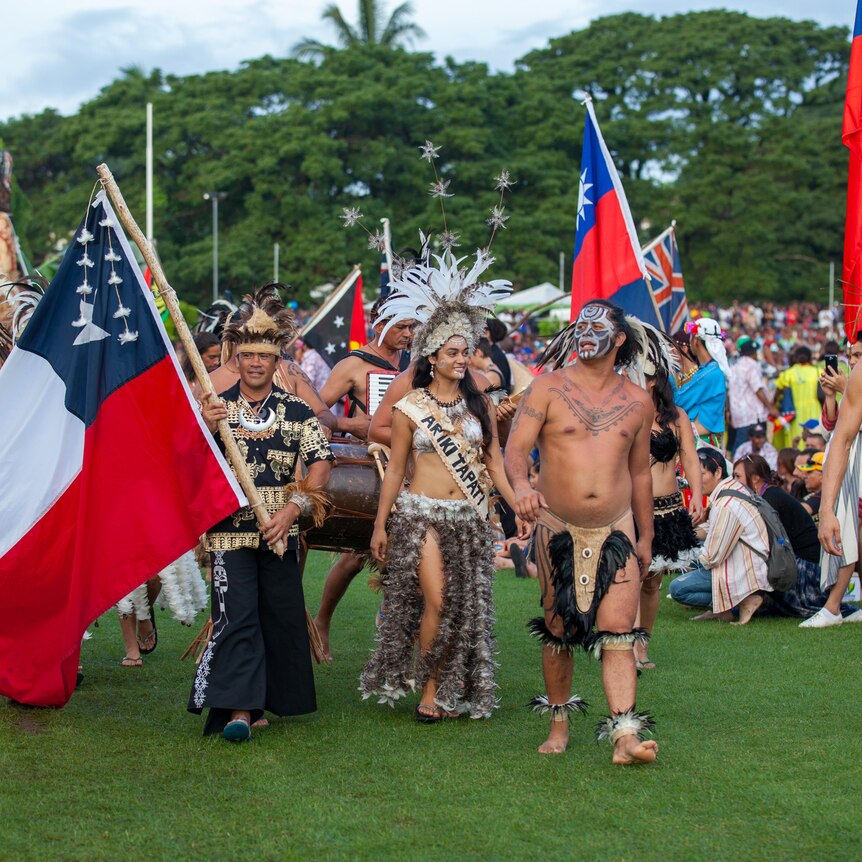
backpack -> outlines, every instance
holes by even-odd
[[[782,592],[794,589],[798,579],[798,569],[795,555],[791,543],[775,509],[761,497],[748,494],[731,489],[723,489],[716,498],[733,497],[748,503],[754,507],[764,522],[767,532],[769,551],[766,556],[749,544],[750,550],[767,562],[767,581],[775,591]]]

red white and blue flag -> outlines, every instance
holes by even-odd
[[[848,339],[855,342],[857,333],[862,327],[862,0],[857,5],[851,48],[842,133],[842,142],[850,149],[842,279],[845,310],[845,329]]]
[[[60,707],[74,691],[81,639],[87,626],[121,598],[194,546],[203,532],[245,503],[243,494],[199,415],[140,269],[103,191],[95,198],[68,249],[56,275],[0,373],[0,639],[0,694],[30,705]]]
[[[672,225],[642,249],[647,271],[651,277],[649,283],[661,320],[661,329],[668,334],[681,330],[689,318],[685,289],[674,226]]]
[[[581,161],[577,222],[573,264],[571,320],[575,319],[584,304],[593,299],[608,299],[618,304],[628,313],[658,327],[662,324],[652,294],[647,283],[648,278],[635,227],[618,173],[600,131],[591,100],[588,97]]]

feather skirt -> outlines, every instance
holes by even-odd
[[[389,561],[379,580],[385,596],[375,648],[360,677],[360,689],[364,699],[376,697],[379,703],[393,704],[410,691],[422,688],[431,676],[437,678],[436,705],[449,712],[469,714],[473,718],[488,718],[497,706],[493,630],[493,533],[489,523],[481,518],[469,502],[433,500],[419,495],[402,494],[387,525]],[[439,629],[430,649],[419,654],[417,641],[424,605],[418,574],[424,541],[429,532],[436,538],[444,563],[444,587]]]
[[[654,537],[652,545],[653,558],[650,567],[650,573],[667,572],[684,572],[698,562],[701,552],[701,544],[694,530],[689,513],[680,505],[669,511],[656,513],[654,519]]]

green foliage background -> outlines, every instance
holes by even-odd
[[[644,241],[677,219],[684,274],[691,301],[809,298],[824,301],[827,263],[841,260],[847,156],[840,139],[849,50],[847,29],[725,11],[707,11],[657,18],[632,13],[602,18],[521,58],[512,73],[491,73],[486,66],[376,45],[325,50],[319,64],[266,56],[243,64],[237,71],[181,77],[131,67],[71,117],[50,110],[0,123],[0,136],[15,157],[16,221],[26,253],[37,262],[49,256],[77,225],[95,180],[95,165],[106,160],[140,220],[144,212],[145,102],[153,101],[155,121],[155,232],[166,271],[182,297],[193,304],[207,301],[211,281],[211,211],[201,194],[216,189],[229,193],[220,206],[220,285],[237,293],[271,278],[273,242],[280,242],[281,278],[297,286],[300,301],[322,281],[337,281],[358,261],[370,275],[379,263],[358,229],[345,232],[338,217],[343,206],[360,205],[371,228],[384,215],[392,220],[395,249],[416,245],[418,229],[441,230],[438,202],[426,195],[431,173],[416,149],[427,137],[442,148],[438,166],[456,195],[446,201],[449,225],[462,235],[461,253],[469,253],[487,241],[485,218],[496,199],[492,177],[506,167],[517,181],[508,208],[512,220],[494,245],[497,273],[523,286],[557,278],[561,250],[569,268],[574,234],[584,92],[590,92]]]

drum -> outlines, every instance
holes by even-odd
[[[333,506],[331,513],[322,526],[317,528],[307,523],[300,522],[300,529],[310,528],[303,534],[308,548],[342,552],[368,552],[376,516],[381,483],[381,478],[374,457],[369,454],[365,445],[335,438],[329,443],[335,459],[326,489]]]

